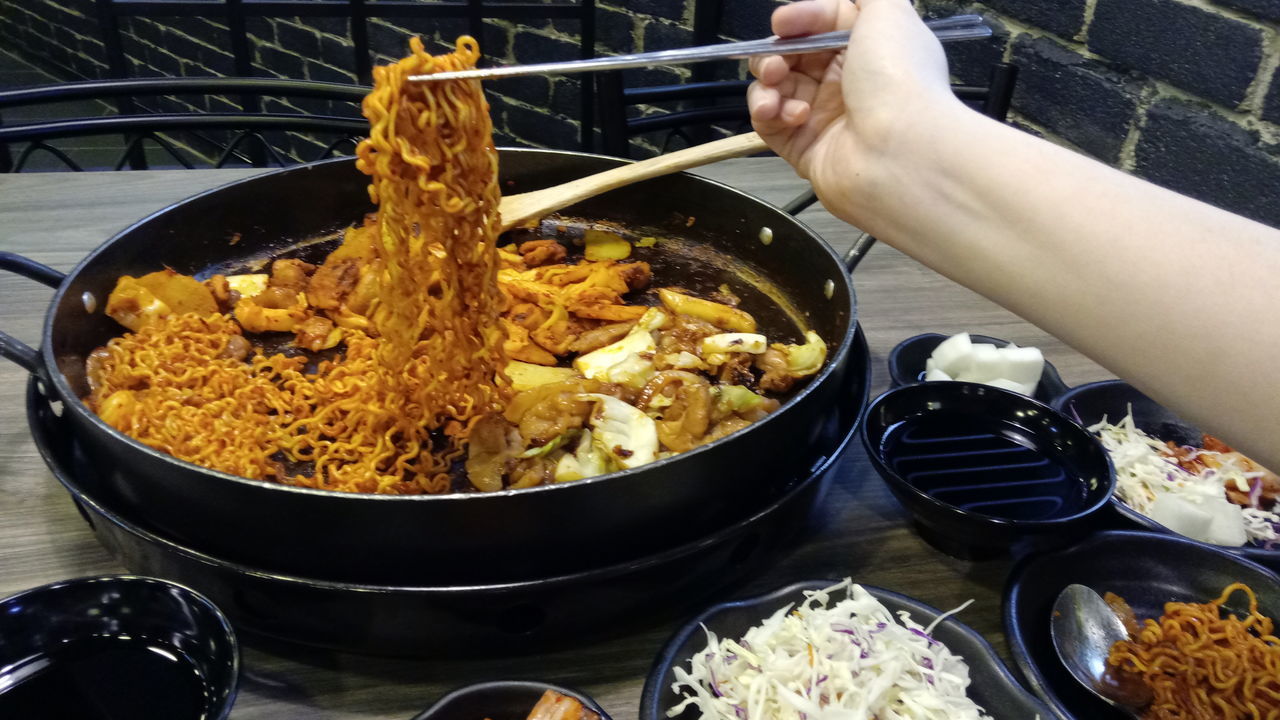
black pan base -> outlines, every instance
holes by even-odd
[[[209,597],[230,618],[238,630],[296,643],[367,654],[412,656],[485,654],[486,649],[501,648],[502,653],[540,651],[559,645],[575,645],[655,620],[656,616],[673,617],[751,573],[794,539],[830,480],[838,457],[852,437],[870,382],[866,341],[858,332],[844,383],[812,454],[811,471],[769,504],[719,530],[710,527],[702,539],[640,559],[573,574],[508,584],[415,586],[390,584],[368,585],[285,576],[230,562],[172,541],[120,512],[121,503],[46,400],[33,380],[28,387],[28,415],[36,444],[56,478],[67,488],[101,543],[131,571],[181,583]]]

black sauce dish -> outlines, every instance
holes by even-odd
[[[869,404],[861,424],[862,441],[874,467],[910,514],[921,537],[944,553],[967,559],[984,559],[1072,542],[1096,528],[1100,511],[1107,507],[1115,487],[1111,461],[1097,440],[1078,424],[1044,404],[1021,394],[977,383],[939,381],[903,386],[886,392]]]
[[[806,592],[832,587],[837,581],[817,580],[792,584],[765,595],[744,600],[714,605],[679,629],[662,649],[646,679],[642,693],[639,720],[668,720],[667,712],[681,701],[681,697],[670,689],[675,679],[674,668],[686,664],[693,655],[706,647],[707,639],[704,627],[719,637],[739,638],[751,627],[759,624],[783,606],[804,601]],[[952,615],[934,627],[931,636],[964,660],[970,671],[969,697],[996,720],[1030,720],[1038,716],[1043,719],[1049,718],[1049,709],[1021,686],[999,659],[994,649],[982,636]],[[896,615],[900,611],[907,611],[914,622],[926,627],[942,613],[938,610],[914,599],[887,590],[863,585],[866,590]],[[698,716],[697,709],[690,707],[675,720],[695,720]]]
[[[239,649],[231,625],[219,609],[202,596],[182,586],[154,578],[135,576],[105,576],[68,580],[30,589],[0,600],[0,717],[20,717],[26,720],[79,717],[128,720],[223,720],[228,716],[236,694],[239,669]]]
[[[610,716],[603,710],[593,698],[579,691],[544,682],[520,680],[501,680],[472,684],[453,691],[436,701],[432,706],[415,716],[412,720],[525,720],[544,693],[549,690],[577,699],[585,707],[600,715],[602,720],[610,720]]]
[[[927,360],[938,346],[950,336],[937,333],[927,333],[908,338],[897,345],[890,351],[887,361],[891,384],[894,388],[923,381]],[[1046,360],[1034,398],[1047,404],[1068,390],[1067,386],[1054,366]],[[975,343],[987,343],[1002,347],[1008,346],[1011,341],[971,333],[970,338]]]
[[[1063,414],[1074,419],[1086,428],[1106,419],[1115,423],[1132,411],[1135,426],[1155,439],[1197,447],[1201,447],[1203,434],[1197,427],[1185,421],[1126,382],[1118,380],[1091,383],[1073,388],[1054,401],[1053,406]],[[1280,549],[1268,549],[1254,545],[1234,546],[1223,546],[1206,543],[1183,536],[1130,507],[1117,496],[1113,500],[1109,524],[1116,529],[1140,529],[1174,535],[1192,542],[1219,549],[1264,565],[1273,571],[1280,572]]]
[[[1104,531],[1072,547],[1026,557],[1014,566],[1005,589],[1003,618],[1009,650],[1028,687],[1054,709],[1056,717],[1063,719],[1120,720],[1130,718],[1094,696],[1074,679],[1058,657],[1049,632],[1054,601],[1067,584],[1079,583],[1100,593],[1113,592],[1125,599],[1140,619],[1160,617],[1166,601],[1205,602],[1214,601],[1228,584],[1243,582],[1256,592],[1261,612],[1271,618],[1280,618],[1280,577],[1259,565],[1211,546],[1174,535],[1132,531]],[[1232,612],[1247,613],[1247,597],[1237,592],[1226,606]]]

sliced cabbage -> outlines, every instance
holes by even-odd
[[[786,358],[788,373],[798,377],[803,377],[817,373],[825,361],[827,353],[827,346],[820,336],[812,331],[805,331],[805,344],[796,345],[775,343],[771,346],[783,352]]]
[[[579,396],[584,400],[595,401],[597,405],[590,415],[588,423],[592,431],[592,442],[605,453],[621,468],[633,468],[655,461],[658,450],[658,440],[656,422],[641,410],[615,397],[596,393],[589,393]]]
[[[611,344],[580,356],[574,360],[574,368],[586,378],[622,384],[639,390],[655,373],[652,359],[657,349],[652,330],[666,323],[666,315],[659,310],[650,308],[640,319],[628,335]]]
[[[751,410],[763,402],[765,398],[743,386],[737,385],[717,385],[715,389],[717,402],[727,414]]]
[[[783,607],[739,637],[720,638],[707,629],[707,646],[673,669],[672,691],[681,694],[684,700],[668,711],[668,717],[679,716],[692,704],[704,720],[984,720],[989,717],[967,694],[970,670],[963,659],[929,635],[946,613],[926,628],[913,621],[907,612],[893,613],[867,591],[848,580],[822,590],[806,591],[803,603]]]
[[[558,462],[555,470],[554,477],[556,482],[566,482],[579,480],[604,474],[612,471],[609,456],[597,447],[593,440],[593,436],[590,430],[584,430],[573,453],[564,455]]]

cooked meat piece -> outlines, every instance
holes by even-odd
[[[559,263],[564,260],[567,255],[567,250],[558,241],[550,239],[544,239],[525,242],[519,246],[518,250],[522,257],[525,264],[529,267],[535,267]]]
[[[327,262],[315,271],[308,283],[306,290],[309,303],[318,309],[337,310],[350,293],[355,289],[360,278],[359,261],[352,257],[334,262]]]
[[[786,355],[781,351],[771,347],[761,354],[755,356],[755,365],[764,373],[760,378],[758,384],[758,390],[765,392],[774,392],[779,393],[789,391],[799,378],[789,371]]]
[[[531,331],[536,329],[544,323],[548,317],[547,313],[539,306],[532,303],[522,302],[513,306],[506,316],[513,323]]]
[[[553,440],[566,431],[584,426],[594,404],[579,399],[580,394],[575,392],[561,392],[550,396],[528,410],[519,420],[518,427],[526,446],[539,447]]]
[[[295,341],[296,345],[310,351],[315,352],[331,347],[330,340],[330,335],[334,328],[334,323],[328,318],[316,316],[305,321],[297,327]]]
[[[269,286],[291,289],[294,293],[306,291],[310,276],[316,270],[316,266],[297,259],[281,259],[273,262],[271,276],[269,280]]]
[[[554,481],[556,464],[544,456],[533,458],[522,458],[515,461],[510,471],[508,487],[514,489],[533,487]]]
[[[1122,623],[1131,638],[1137,636],[1141,629],[1141,626],[1137,620],[1135,613],[1123,598],[1109,591],[1104,593],[1103,599]]]
[[[467,457],[465,464],[468,479],[476,489],[486,492],[501,490],[503,486],[503,480],[511,460],[519,451],[518,440],[511,425],[501,415],[490,415],[479,419],[470,431]]]
[[[635,325],[633,321],[607,324],[583,331],[569,346],[570,352],[587,353],[608,345],[621,339],[627,335]]]
[[[600,720],[600,715],[586,708],[576,699],[551,690],[547,690],[529,714],[527,720]]]
[[[677,354],[682,351],[687,352],[700,357],[702,341],[705,337],[721,333],[720,329],[708,322],[688,315],[676,314],[671,327],[661,332],[658,345],[661,352]]]
[[[298,291],[293,289],[280,286],[272,286],[250,299],[252,303],[264,308],[273,309],[286,309],[291,308],[298,304]]]
[[[656,422],[659,440],[665,448],[679,452],[685,452],[703,443],[709,427],[712,408],[711,385],[704,377],[686,371],[671,370],[658,373],[641,390],[637,405],[643,409],[650,406],[655,398],[662,396],[670,399],[670,404],[662,409],[662,418]]]
[[[652,278],[650,265],[646,262],[619,263],[615,268],[616,272],[623,278],[630,290],[638,290],[648,287]]]
[[[252,349],[250,342],[242,336],[238,335],[234,335],[229,338],[227,343],[223,350],[219,353],[219,357],[237,360],[244,360]]]
[[[210,291],[218,307],[218,311],[224,313],[229,312],[238,298],[238,294],[231,288],[225,276],[221,274],[215,274],[203,283]]]
[[[752,354],[743,352],[736,353],[729,353],[729,359],[719,366],[716,375],[719,381],[726,384],[739,385],[754,389],[757,380],[751,369],[755,358]]]
[[[109,351],[104,347],[100,347],[90,352],[86,358],[85,365],[86,377],[91,393],[96,393],[98,386],[94,378],[103,371],[105,362],[109,359],[110,355]]]

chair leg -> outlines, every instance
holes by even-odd
[[[1006,63],[998,63],[992,67],[987,95],[982,108],[984,114],[1003,122],[1007,117],[1011,104],[1019,67]]]

